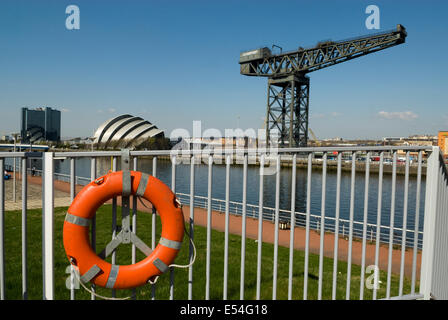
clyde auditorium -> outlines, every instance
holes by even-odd
[[[164,138],[164,132],[148,121],[138,117],[127,114],[124,114],[108,120],[98,127],[94,135],[94,143],[101,148],[131,148],[136,147],[151,138]]]

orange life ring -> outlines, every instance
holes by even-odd
[[[182,211],[174,193],[165,184],[155,177],[140,172],[130,171],[131,179],[131,194],[140,196],[151,202],[160,215],[162,228],[160,241],[155,249],[144,259],[132,265],[113,265],[103,259],[92,249],[89,239],[89,229],[90,223],[97,210],[102,204],[115,196],[122,196],[123,186],[123,171],[109,173],[93,181],[83,188],[80,193],[76,196],[68,210],[63,227],[63,241],[66,254],[70,262],[77,267],[82,280],[89,281],[98,286],[109,288],[122,289],[134,288],[143,285],[165,272],[176,257],[180,249],[184,233],[184,221]]]

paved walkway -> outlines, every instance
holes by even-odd
[[[34,177],[28,176],[28,208],[42,208],[42,203],[41,177]],[[55,207],[62,206],[69,206],[71,202],[69,197],[70,187],[69,183],[56,180],[54,181],[55,191]],[[6,201],[5,204],[5,210],[21,210],[21,201],[20,199],[21,191],[17,191],[17,203],[12,202],[12,180],[7,180],[5,188]],[[242,230],[242,216],[231,214],[229,218],[229,232],[237,235],[241,235]],[[246,223],[246,237],[254,240],[258,239],[258,220],[253,218],[247,218]],[[294,248],[300,250],[305,250],[305,229],[297,226],[294,230]],[[263,242],[274,243],[275,225],[269,221],[263,221]],[[224,231],[225,225],[225,214],[217,211],[212,211],[212,228],[219,231]],[[334,234],[325,234],[324,243],[324,256],[334,258],[334,244],[335,238]],[[320,250],[320,233],[310,229],[310,235],[309,244],[310,252],[319,254]],[[362,241],[352,241],[352,263],[361,265],[362,253]],[[207,226],[207,210],[202,208],[195,208],[194,213],[194,225]],[[379,255],[379,268],[386,271],[388,267],[388,246],[384,244],[380,246]],[[399,274],[401,263],[401,249],[393,249],[392,254],[392,272]],[[347,261],[348,251],[348,240],[339,238],[338,247],[338,259]],[[412,266],[413,250],[409,249],[405,251],[405,264],[404,271],[406,276],[410,277],[412,273]],[[375,244],[366,244],[366,251],[365,260],[366,266],[374,264],[375,254]],[[289,247],[290,237],[290,230],[279,230],[279,237],[278,242],[280,246]],[[144,212],[151,212],[151,203],[146,203],[147,206],[143,206],[140,202],[137,202],[137,210]],[[417,279],[420,274],[421,252],[419,251],[417,255]],[[189,221],[189,207],[184,205],[184,215],[185,221]],[[83,186],[77,185],[76,189],[78,193]],[[20,190],[21,180],[17,181],[18,190]],[[120,205],[119,198],[117,203]]]
[[[22,210],[22,181],[19,174],[17,174],[16,187],[16,200],[14,203],[13,189],[14,191],[14,183],[13,179],[5,180],[5,211]],[[28,176],[27,197],[27,209],[33,209],[42,208],[42,182],[41,177],[36,177]],[[65,190],[65,188],[55,188],[54,194],[54,198],[55,207],[65,206],[69,206],[71,202],[70,200],[69,191]],[[60,181],[55,181],[55,184],[59,184]]]

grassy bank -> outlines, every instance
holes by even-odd
[[[8,211],[5,216],[5,257],[6,299],[22,299],[21,226],[21,211]],[[27,223],[28,227],[28,299],[42,299],[42,222],[41,209],[28,211]],[[62,242],[62,228],[67,208],[55,208],[55,246],[54,251],[55,299],[70,299],[70,293],[65,284],[70,274],[66,273],[68,264]],[[212,230],[210,299],[222,299],[224,254],[224,233]],[[194,265],[193,280],[193,299],[205,299],[206,237],[206,228],[196,226],[194,232],[195,243],[197,250],[197,258]],[[229,265],[228,299],[239,299],[240,277],[241,236],[229,235]],[[247,238],[246,245],[245,299],[255,299],[256,289],[256,280],[257,242]],[[264,242],[262,260],[261,299],[272,299],[273,245]],[[110,240],[112,220],[111,205],[104,205],[97,213],[97,252],[101,251]],[[289,248],[279,247],[278,254],[278,270],[277,299],[287,299]],[[293,299],[303,299],[304,266],[304,252],[295,250],[294,254],[293,269]],[[308,299],[317,299],[319,259],[318,255],[310,254],[309,261]],[[174,299],[187,299],[187,290],[188,269],[175,269]],[[149,214],[139,212],[137,234],[147,245],[151,244],[151,218]],[[323,289],[323,299],[331,299],[333,267],[333,259],[324,258]],[[347,263],[339,260],[338,265],[338,282],[337,299],[345,299]],[[156,299],[169,299],[169,274],[163,274],[156,284]],[[351,299],[359,299],[360,277],[360,266],[352,265],[351,292]],[[129,264],[131,260],[131,246],[122,244],[117,251],[117,264]],[[186,237],[176,262],[178,264],[186,264],[188,260],[188,242]],[[152,294],[150,284],[137,289],[137,299],[150,299]],[[381,271],[380,278],[381,282],[377,298],[385,297],[387,274]],[[398,294],[399,275],[392,275],[391,296]],[[76,299],[90,299],[90,294],[81,287],[76,292]],[[122,290],[116,293],[119,298],[131,295],[131,290]],[[404,293],[410,292],[410,279],[404,279]],[[98,288],[97,293],[110,297],[110,290]],[[372,299],[372,290],[364,289],[364,299]],[[137,260],[144,259],[143,254],[137,251]],[[161,230],[160,220],[157,220],[157,231]]]

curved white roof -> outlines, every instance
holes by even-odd
[[[136,144],[140,144],[143,140],[155,137],[164,136],[163,131],[159,129],[148,121],[138,117],[127,114],[121,115],[108,120],[99,126],[94,135],[94,143],[102,144],[106,147],[112,143],[116,145],[121,144],[127,147],[136,146]]]
[[[125,115],[121,115],[119,116],[108,120],[101,125],[99,126],[94,135],[95,140],[94,143],[102,142],[102,138],[105,132],[106,133],[108,129],[108,128],[116,122],[122,119],[132,117],[132,116],[127,114]]]

